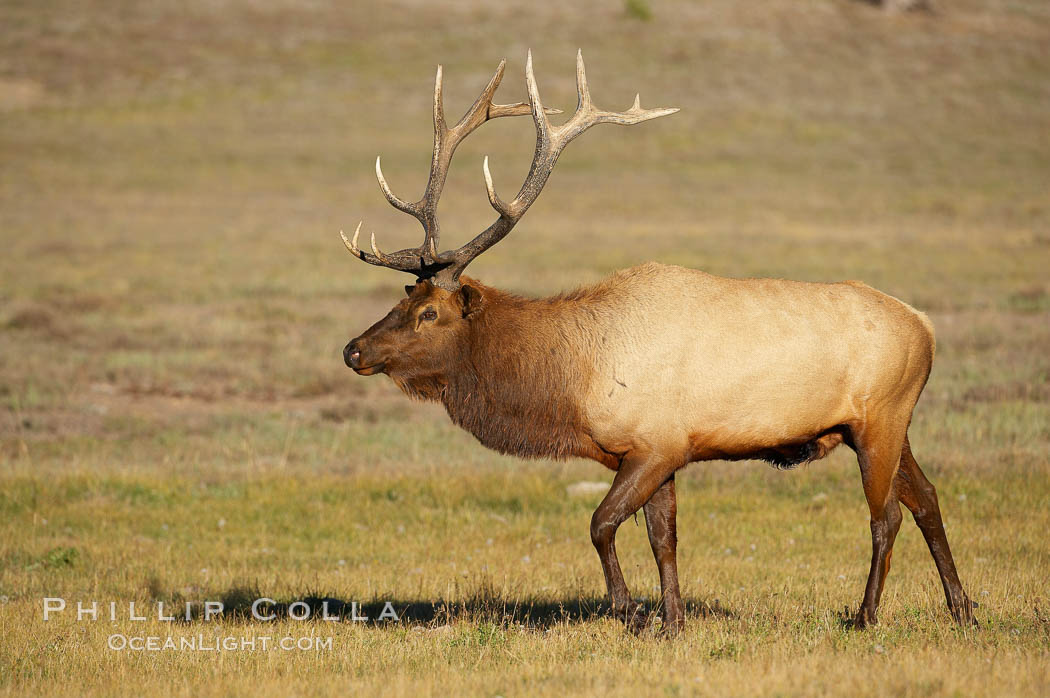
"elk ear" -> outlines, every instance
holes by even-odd
[[[474,287],[467,285],[462,285],[457,293],[462,309],[463,317],[468,317],[481,309],[483,302],[482,294]]]

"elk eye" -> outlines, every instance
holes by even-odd
[[[420,315],[420,319],[424,321],[433,321],[437,319],[437,314],[435,310],[431,309],[427,309]]]

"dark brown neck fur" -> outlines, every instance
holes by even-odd
[[[562,297],[534,300],[519,297],[468,280],[483,295],[483,307],[470,318],[469,329],[459,341],[460,356],[451,359],[448,375],[397,381],[407,393],[419,398],[441,400],[453,422],[473,434],[482,444],[499,452],[524,457],[562,458],[574,455],[586,455],[589,442],[578,403],[580,396],[586,395],[592,369],[578,358],[588,354],[579,348],[579,298]]]

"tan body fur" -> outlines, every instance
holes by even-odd
[[[694,270],[651,264],[620,272],[597,287],[592,309],[609,316],[594,356],[594,374],[585,403],[594,439],[608,450],[623,453],[644,444],[661,451],[681,454],[684,461],[747,456],[764,449],[810,441],[837,426],[862,420],[867,410],[885,403],[915,403],[930,371],[934,344],[932,329],[925,317],[901,302],[859,283],[816,284],[770,279],[725,279]]]
[[[499,337],[499,345],[514,347],[505,365],[527,384],[532,371],[536,390],[561,391],[573,409],[560,417],[577,420],[581,450],[549,449],[549,431],[540,445],[516,449],[516,455],[575,455],[594,458],[615,469],[622,455],[638,448],[663,452],[683,465],[694,460],[756,456],[766,449],[804,444],[823,436],[828,447],[842,441],[832,428],[863,420],[867,411],[889,404],[914,404],[930,371],[934,346],[932,328],[925,316],[899,301],[857,282],[818,284],[769,279],[727,279],[684,268],[651,263],[619,272],[598,284],[549,299],[526,301],[470,281],[482,294],[486,314],[500,314],[506,305],[515,316]],[[557,383],[548,385],[551,357],[557,357]],[[511,403],[503,412],[521,417],[524,406]],[[478,352],[505,354],[498,346],[478,347]],[[858,325],[856,332],[842,333],[843,324]],[[597,456],[588,446],[593,442],[600,447]],[[535,394],[524,384],[523,397]],[[576,366],[565,365],[566,354]]]

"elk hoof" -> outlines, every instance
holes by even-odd
[[[953,618],[958,625],[965,627],[979,627],[979,623],[973,613],[973,609],[976,605],[966,597],[963,602],[954,606],[950,610]]]
[[[853,627],[856,629],[864,629],[876,625],[878,621],[874,611],[870,611],[862,606],[854,617],[853,620]]]
[[[657,637],[666,640],[671,640],[677,637],[682,631],[684,627],[684,618],[674,618],[670,619],[666,619],[656,633]]]
[[[645,630],[648,622],[648,616],[642,605],[636,602],[632,602],[626,609],[618,614],[623,620],[628,631],[637,636],[642,634]]]

